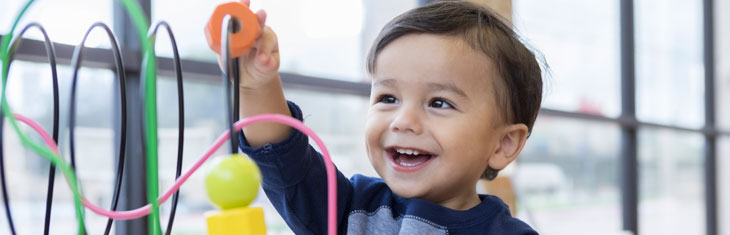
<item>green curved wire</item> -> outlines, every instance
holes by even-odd
[[[150,38],[146,37],[149,26],[145,16],[139,5],[134,0],[120,0],[129,14],[136,28],[141,41],[144,56],[145,72],[145,111],[147,154],[147,180],[148,200],[152,204],[149,226],[149,233],[156,235],[161,234],[161,230],[159,214],[158,191],[157,128],[156,99],[156,58]],[[9,70],[9,44],[18,23],[29,7],[33,4],[35,0],[28,0],[16,18],[10,30],[2,39],[0,46],[0,60],[2,60],[2,106],[3,114],[10,122],[14,130],[19,137],[22,143],[40,155],[50,160],[52,164],[61,169],[71,187],[74,197],[74,203],[76,215],[78,222],[78,234],[85,235],[84,222],[84,213],[81,194],[77,179],[73,170],[65,160],[52,151],[46,146],[35,143],[22,133],[6,100],[5,88]]]
[[[159,212],[159,204],[157,200],[158,194],[158,170],[157,143],[158,139],[157,134],[156,83],[156,57],[152,46],[152,42],[147,35],[149,25],[143,12],[138,4],[132,0],[121,0],[132,20],[142,43],[141,43],[144,56],[145,71],[145,99],[145,118],[146,126],[145,130],[147,149],[147,197],[152,206],[151,211],[151,216],[149,216],[149,233],[156,235],[161,234],[161,230]]]

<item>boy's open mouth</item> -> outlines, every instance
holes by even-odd
[[[386,150],[392,162],[391,162],[394,168],[399,171],[411,172],[419,169],[426,165],[435,155],[425,151],[408,148],[393,147]]]

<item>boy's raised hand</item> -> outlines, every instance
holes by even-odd
[[[280,61],[278,43],[277,37],[273,30],[265,24],[267,15],[264,10],[260,10],[255,13],[257,17],[261,33],[252,46],[248,53],[240,58],[239,64],[233,66],[239,66],[240,76],[240,87],[246,89],[254,89],[259,88],[274,80],[278,80],[279,76],[278,72]],[[250,7],[250,0],[241,0],[242,3]],[[223,59],[219,56],[218,63],[222,66]],[[243,27],[246,27],[246,22],[243,22]]]
[[[284,96],[278,70],[280,62],[278,43],[277,37],[273,30],[265,24],[267,16],[266,11],[260,10],[255,13],[259,23],[260,33],[249,52],[240,58],[238,66],[239,70],[240,102],[240,117],[244,118],[266,113],[271,113],[291,116],[291,112]],[[249,145],[255,148],[267,143],[275,143],[283,140],[291,133],[291,127],[276,123],[259,123],[242,128]],[[240,0],[245,6],[250,6],[250,0]],[[219,56],[219,66],[223,61]],[[246,22],[243,22],[243,27],[246,27]]]

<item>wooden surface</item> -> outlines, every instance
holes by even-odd
[[[501,199],[509,206],[512,217],[516,216],[517,209],[516,208],[516,194],[512,183],[510,177],[500,176],[491,181],[481,180],[483,186],[488,194],[495,195]]]
[[[512,18],[512,1],[510,0],[468,0],[488,7],[494,10],[503,17],[506,18],[511,24]]]

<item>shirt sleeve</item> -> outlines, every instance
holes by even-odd
[[[267,196],[273,205],[289,226],[297,234],[327,234],[327,191],[326,172],[323,158],[308,142],[308,137],[299,131],[292,128],[291,134],[282,142],[266,144],[258,148],[252,148],[248,143],[243,132],[239,133],[239,146],[243,152],[256,162],[261,172],[263,181],[262,186]],[[336,170],[337,188],[337,195],[338,233],[344,233],[346,229],[345,217],[350,208],[353,189],[352,183],[338,170]],[[302,121],[302,112],[295,103],[287,102],[293,117]]]

